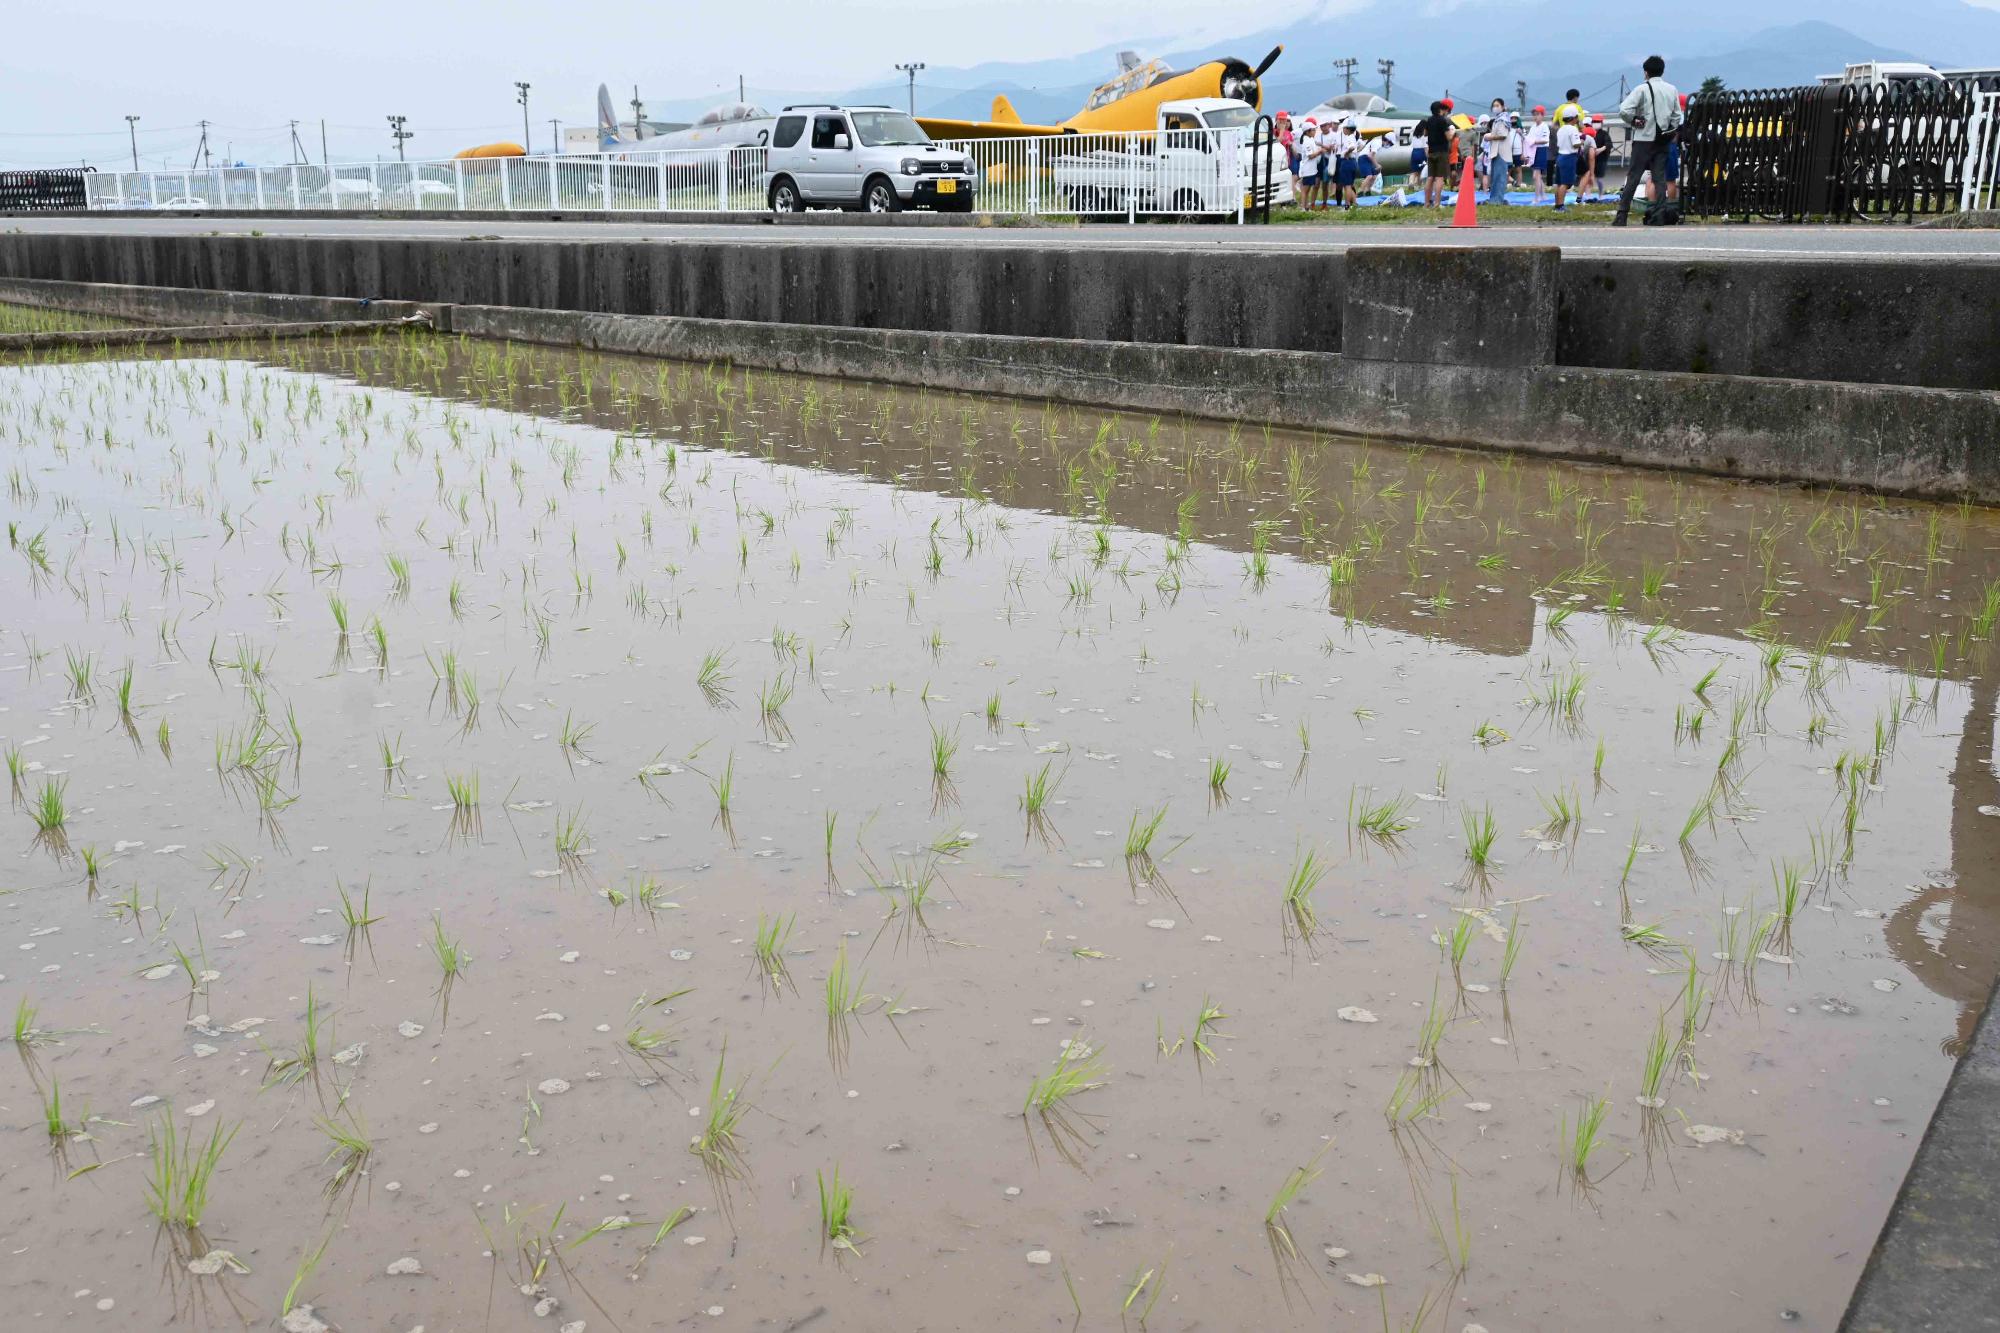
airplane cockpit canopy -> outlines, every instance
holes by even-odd
[[[755,119],[768,119],[771,113],[759,106],[745,102],[718,105],[702,114],[695,124],[703,126],[723,124]]]

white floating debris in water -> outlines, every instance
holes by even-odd
[[[114,1308],[116,1302],[114,1298],[108,1297],[100,1298],[96,1303],[95,1308],[100,1311],[109,1311]]]
[[[713,1317],[719,1317],[724,1313],[725,1307],[718,1305],[713,1305],[707,1308],[706,1313]]]
[[[213,1109],[216,1104],[214,1100],[210,1099],[185,1108],[184,1114],[190,1117],[198,1117],[206,1114]]]
[[[1044,1266],[1051,1263],[1053,1257],[1051,1252],[1047,1250],[1033,1250],[1028,1252],[1025,1257],[1027,1262],[1033,1265]]]
[[[189,1272],[202,1276],[216,1276],[226,1268],[241,1274],[248,1274],[251,1270],[237,1259],[231,1251],[214,1247],[200,1257],[188,1260],[187,1267]]]
[[[1490,986],[1480,983],[1468,983],[1463,988],[1466,992],[1481,994],[1489,993]]]
[[[1874,989],[1885,993],[1892,992],[1898,988],[1900,983],[1890,979],[1876,979],[1871,983]]]
[[[1689,1139],[1698,1145],[1707,1145],[1723,1143],[1740,1145],[1744,1143],[1745,1131],[1706,1124],[1690,1124],[1685,1126],[1684,1132]]]
[[[238,929],[223,934],[220,938],[225,941],[234,941],[246,938],[248,932]]]
[[[157,849],[155,854],[170,854],[185,850],[185,845],[177,844],[169,844]]]
[[[1867,919],[1882,919],[1883,913],[1875,909],[1861,908],[1854,911],[1853,915],[1858,918]]]
[[[416,1257],[405,1256],[390,1263],[386,1269],[387,1274],[392,1276],[413,1275],[420,1275],[424,1272],[420,1262]]]
[[[2000,816],[2000,805],[1995,805],[1987,804],[1977,807],[1977,812],[1982,815],[1991,816]]]
[[[397,1030],[400,1035],[407,1039],[414,1038],[421,1035],[425,1029],[422,1025],[410,1020],[404,1020],[398,1024]]]
[[[1465,1108],[1476,1113],[1481,1113],[1489,1111],[1493,1108],[1491,1102],[1469,1102],[1464,1104]]]
[[[335,1065],[350,1066],[359,1062],[365,1052],[366,1042],[361,1042],[352,1045],[334,1054],[332,1058]]]
[[[141,848],[146,845],[143,841],[119,840],[114,843],[114,852],[121,853],[134,848]]]
[[[1378,1017],[1368,1009],[1356,1006],[1343,1006],[1336,1011],[1339,1018],[1352,1023],[1358,1023],[1369,1024],[1379,1022]]]
[[[1172,930],[1176,924],[1173,919],[1163,918],[1157,918],[1147,921],[1148,927],[1159,930]]]
[[[142,978],[148,980],[161,980],[174,974],[177,969],[173,964],[160,964],[148,969],[141,973]]]
[[[1071,863],[1073,868],[1087,868],[1092,869],[1105,867],[1105,862],[1101,859],[1089,859]]]
[[[672,960],[681,962],[690,961],[694,955],[692,951],[685,949],[675,949],[669,951],[669,956]]]
[[[197,1043],[192,1046],[192,1051],[197,1059],[210,1057],[218,1053],[218,1048],[213,1046],[201,1043]]]
[[[559,961],[566,964],[576,962],[580,956],[580,951],[572,950],[563,953],[559,955]]]
[[[426,1135],[434,1133],[438,1130],[439,1126],[437,1122],[428,1122],[418,1127],[418,1132]]]
[[[1387,1279],[1378,1273],[1371,1272],[1362,1274],[1346,1274],[1346,1280],[1353,1284],[1365,1288],[1376,1288],[1386,1285]]]
[[[300,943],[312,946],[331,946],[337,942],[336,936],[329,934],[313,936],[300,938]]]
[[[300,1304],[292,1308],[283,1318],[280,1326],[284,1333],[328,1333],[329,1326],[314,1313],[314,1307],[309,1304]]]
[[[1337,1261],[1348,1257],[1350,1252],[1343,1248],[1335,1246],[1325,1246],[1324,1253],[1329,1261]]]
[[[1891,1105],[1891,1099],[1884,1097],[1878,1097],[1873,1099],[1873,1104],[1879,1107],[1885,1107]]]
[[[560,1022],[565,1021],[564,1015],[559,1012],[554,1011],[550,1011],[537,1015],[535,1021],[540,1022]]]
[[[557,1095],[568,1092],[571,1086],[568,1082],[560,1078],[550,1078],[538,1085],[538,1091],[544,1095]]]

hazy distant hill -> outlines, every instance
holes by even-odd
[[[1183,67],[1228,54],[1255,64],[1276,43],[1286,49],[1266,78],[1266,107],[1304,109],[1341,87],[1330,61],[1339,56],[1359,58],[1356,87],[1380,90],[1376,59],[1394,58],[1393,97],[1402,106],[1420,105],[1446,90],[1482,102],[1497,95],[1513,100],[1515,80],[1526,79],[1530,101],[1554,102],[1572,85],[1596,108],[1615,102],[1620,74],[1632,79],[1643,55],[1656,50],[1668,59],[1670,79],[1688,89],[1712,73],[1737,88],[1805,84],[1854,60],[1919,59],[1942,65],[2000,65],[2000,11],[1957,0],[1774,0],[1677,0],[1676,5],[1621,12],[1579,8],[1570,0],[1517,4],[1470,0],[1429,11],[1406,0],[1373,0],[1354,10],[1351,0],[1329,0],[1339,4],[1292,22],[1194,46],[1167,34],[1044,61],[929,68],[918,85],[918,110],[939,116],[986,118],[994,94],[1005,93],[1026,120],[1053,122],[1077,111],[1088,91],[1113,73],[1117,48],[1128,47]],[[829,100],[905,105],[907,89],[899,80],[887,79],[861,88],[783,91],[752,88],[752,98],[774,109],[784,101]],[[688,119],[705,108],[703,101],[648,101],[649,115]]]

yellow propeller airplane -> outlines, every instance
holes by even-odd
[[[1235,57],[1212,59],[1190,70],[1175,72],[1162,60],[1141,61],[1135,51],[1119,53],[1120,73],[1095,89],[1077,114],[1054,126],[1024,123],[1004,94],[994,97],[990,122],[918,116],[916,121],[935,139],[970,139],[1027,136],[1051,136],[1091,132],[1135,132],[1156,129],[1158,107],[1166,101],[1220,97],[1242,101],[1261,109],[1261,77],[1282,54],[1282,45],[1273,48],[1256,68]]]

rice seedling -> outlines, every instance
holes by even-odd
[[[946,733],[933,725],[930,730],[931,737],[929,747],[931,770],[934,784],[941,786],[949,784],[951,780],[950,770],[960,745],[957,729]]]
[[[345,1125],[329,1117],[316,1117],[313,1123],[329,1141],[329,1150],[321,1165],[334,1165],[334,1170],[323,1187],[324,1197],[335,1201],[344,1190],[354,1187],[365,1172],[373,1150],[373,1143],[364,1125],[351,1107],[342,1103],[348,1119]]]
[[[588,845],[590,835],[583,806],[579,806],[567,812],[558,810],[553,835],[553,841],[559,862],[565,870],[580,871],[583,867],[583,860],[592,850]]]
[[[1320,928],[1320,922],[1312,896],[1330,869],[1320,858],[1316,848],[1306,848],[1298,855],[1283,887],[1281,914],[1282,934],[1288,949],[1294,944],[1303,944],[1311,953]]]
[[[65,828],[67,820],[66,793],[68,778],[45,778],[42,787],[28,808],[37,830],[35,840],[37,844],[45,847],[59,859],[68,853],[68,843]]]
[[[729,687],[730,676],[727,670],[728,662],[725,654],[719,650],[705,653],[696,673],[696,684],[704,698],[711,706],[719,708],[729,706]]]
[[[299,1294],[306,1283],[311,1280],[331,1243],[334,1233],[330,1230],[316,1245],[303,1251],[292,1280],[283,1297],[281,1305],[281,1319],[289,1315],[298,1303]]]
[[[703,1117],[702,1129],[690,1142],[689,1151],[701,1161],[717,1193],[719,1203],[727,1210],[728,1185],[744,1176],[743,1140],[740,1135],[743,1121],[750,1108],[745,1082],[725,1086],[727,1043],[725,1039],[720,1053]]]
[[[986,700],[984,708],[984,716],[990,730],[997,732],[1003,721],[1001,709],[1002,701],[1000,692],[996,690]]]
[[[1685,819],[1678,837],[1679,843],[1685,847],[1690,844],[1695,832],[1705,824],[1713,829],[1715,797],[1712,788],[1694,803]]]
[[[88,1116],[87,1112],[71,1121],[63,1110],[59,1082],[52,1078],[48,1089],[42,1093],[44,1127],[51,1146],[60,1155],[71,1138],[89,1138],[87,1128]]]
[[[23,779],[27,770],[25,756],[19,745],[10,745],[5,754],[6,764],[10,779],[11,799],[18,804],[23,800]]]
[[[1507,937],[1503,947],[1502,961],[1499,977],[1499,987],[1504,993],[1510,977],[1517,963],[1523,937],[1518,908],[1514,912],[1507,929]]]
[[[322,1048],[334,1041],[333,1025],[325,1016],[325,1009],[316,1000],[313,986],[309,981],[303,1030],[297,1046],[282,1054],[270,1053],[261,1088],[289,1087],[309,1078],[317,1084],[319,1077]]]
[[[1457,913],[1450,931],[1440,931],[1435,937],[1451,966],[1455,982],[1462,988],[1464,984],[1462,969],[1471,944],[1479,930],[1479,921],[1470,913]]]
[[[147,1198],[149,1208],[163,1224],[190,1232],[198,1230],[209,1205],[216,1171],[241,1125],[226,1127],[218,1121],[207,1140],[198,1146],[193,1142],[191,1127],[184,1129],[179,1140],[175,1140],[171,1118],[164,1117],[151,1128]]]
[[[1163,805],[1142,823],[1140,811],[1131,816],[1124,845],[1124,855],[1128,862],[1152,860],[1151,849],[1167,814],[1168,807]]]
[[[796,986],[790,975],[785,954],[797,915],[768,917],[760,912],[753,945],[755,959],[754,968],[762,984],[779,994],[789,984],[796,994]]]
[[[340,901],[339,912],[344,925],[346,938],[345,955],[351,962],[357,943],[369,941],[369,928],[383,918],[371,912],[372,877],[365,882],[358,904],[340,880],[336,879],[336,888]]]
[[[1275,1250],[1294,1262],[1300,1256],[1292,1233],[1284,1217],[1288,1209],[1307,1186],[1322,1175],[1321,1161],[1332,1145],[1328,1141],[1305,1162],[1291,1169],[1274,1194],[1268,1207],[1264,1221],[1267,1238]]]
[[[1666,1104],[1664,1095],[1673,1070],[1673,1057],[1678,1046],[1670,1034],[1665,1014],[1663,1010],[1657,1017],[1654,1031],[1648,1042],[1642,1063],[1639,1090],[1636,1100],[1640,1106],[1650,1111],[1662,1110]]]
[[[853,1192],[851,1187],[842,1181],[839,1167],[836,1163],[830,1182],[824,1172],[818,1173],[820,1228],[823,1247],[830,1244],[835,1250],[860,1255],[860,1234],[852,1224],[851,1215]]]
[[[1020,803],[1025,822],[1024,842],[1027,836],[1039,837],[1046,846],[1059,840],[1048,817],[1047,807],[1060,785],[1063,775],[1053,772],[1053,760],[1046,760],[1038,770],[1026,777]]]
[[[734,755],[732,750],[720,774],[709,781],[717,809],[716,821],[720,824],[733,847],[735,842],[732,819],[733,809],[733,777]]]
[[[1122,1320],[1131,1314],[1132,1308],[1140,1296],[1150,1289],[1151,1293],[1137,1315],[1137,1322],[1143,1330],[1163,1291],[1166,1262],[1162,1261],[1158,1266],[1136,1271],[1120,1310]],[[1075,1296],[1073,1284],[1071,1284],[1073,1301]]]
[[[1352,829],[1366,840],[1385,846],[1395,846],[1416,822],[1408,813],[1415,803],[1413,798],[1401,793],[1378,801],[1372,798],[1372,791],[1365,796],[1358,788],[1351,788],[1348,804],[1348,817]]]
[[[433,931],[425,943],[440,969],[440,982],[434,994],[440,1002],[442,1023],[448,1025],[449,1004],[452,990],[472,960],[460,941],[449,937],[445,933],[440,915],[433,915]]]
[[[1791,934],[1795,916],[1809,894],[1810,886],[1805,877],[1803,867],[1788,859],[1773,862],[1772,872],[1776,902],[1773,931],[1774,946],[1779,952],[1787,955],[1791,954]]]
[[[1233,766],[1227,761],[1219,757],[1213,757],[1208,761],[1207,780],[1211,804],[1216,805],[1224,803],[1228,800],[1227,785]]]
[[[1489,720],[1484,720],[1473,730],[1473,741],[1484,748],[1509,741],[1511,737],[1507,731],[1495,725]]]
[[[1046,1116],[1064,1110],[1073,1098],[1102,1086],[1109,1072],[1098,1051],[1083,1034],[1067,1039],[1052,1069],[1032,1079],[1023,1108],[1023,1116],[1031,1112]]]
[[[1543,836],[1548,839],[1560,839],[1571,827],[1581,827],[1581,802],[1575,790],[1558,791],[1552,795],[1542,795],[1539,799],[1548,818],[1542,830]]]
[[[595,723],[575,723],[572,712],[567,712],[559,729],[558,738],[559,748],[567,759],[573,760],[578,757],[586,757],[583,747],[595,730]]]
[[[91,654],[65,648],[65,675],[68,682],[68,700],[81,703],[92,703],[95,698],[95,657]]]
[[[468,773],[447,773],[445,777],[447,792],[452,804],[451,820],[447,832],[447,838],[462,841],[476,841],[483,830],[479,775],[476,770]],[[385,760],[393,758],[400,768],[400,757],[390,754],[384,746]]]
[[[1587,1192],[1604,1177],[1593,1179],[1588,1171],[1591,1158],[1604,1148],[1603,1126],[1610,1107],[1609,1097],[1583,1097],[1573,1126],[1567,1111],[1563,1114],[1559,1130],[1563,1175],[1570,1185],[1580,1192]]]
[[[1490,805],[1484,805],[1477,810],[1466,804],[1461,807],[1461,820],[1465,843],[1464,852],[1469,877],[1483,883],[1497,863],[1491,852],[1498,833],[1497,822]]]

